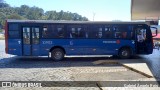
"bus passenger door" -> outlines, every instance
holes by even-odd
[[[147,42],[146,37],[146,28],[144,27],[139,27],[141,26],[137,27],[136,27],[135,31],[136,29],[136,35],[135,33],[136,37],[136,49],[138,54],[143,54],[147,53],[148,47],[147,49],[146,40]]]
[[[30,36],[31,38],[30,32],[30,30],[31,32],[30,27],[23,27],[23,55],[28,56],[32,55],[31,54],[31,39]]]
[[[32,44],[31,42],[32,46],[31,47],[32,51],[31,49],[32,56],[38,56],[39,54],[39,49],[40,51],[39,46],[39,27],[32,27],[32,29],[31,36],[32,36],[31,40]]]
[[[39,28],[37,27],[23,27],[23,55],[28,56],[38,56],[39,54]]]

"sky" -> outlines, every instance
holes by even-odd
[[[31,7],[34,6],[36,6],[43,9],[44,11],[48,11],[52,10],[61,11],[59,10],[68,11],[73,13],[77,13],[88,18],[91,21],[110,21],[114,20],[129,21],[131,20],[131,15],[130,11],[131,5],[131,0],[3,0],[7,2],[6,3],[10,4],[10,6],[15,7],[20,7],[22,5],[27,5]]]

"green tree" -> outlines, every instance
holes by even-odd
[[[30,10],[30,7],[26,5],[21,5],[21,7],[19,7],[15,8],[15,10],[19,15],[24,17],[27,18],[27,16]]]
[[[23,19],[25,18],[21,16],[16,13],[14,14],[12,14],[7,17],[9,19]]]
[[[35,7],[31,7],[27,15],[27,18],[31,20],[37,20],[42,19],[43,13],[44,15],[44,10],[40,8],[33,6]]]
[[[5,22],[6,16],[4,13],[0,12],[0,26],[4,26]]]
[[[44,14],[43,19],[52,20],[68,20],[81,21],[87,21],[89,20],[85,17],[82,17],[82,16],[76,13],[72,13],[67,11],[68,12],[64,12],[62,9],[60,12],[52,11],[48,11]]]
[[[43,19],[44,20],[68,20],[83,21],[88,21],[88,18],[84,17],[83,17],[77,13],[72,13],[68,11],[66,12],[62,10],[60,12],[54,11],[49,11],[43,12],[45,11],[41,8],[34,6],[35,7],[30,7],[26,5],[22,5],[19,7],[12,7],[3,0],[0,0],[0,25],[3,25],[4,27],[5,20],[8,19],[22,19],[37,20]]]
[[[58,18],[58,13],[55,11],[46,11],[45,16],[47,20],[57,20]]]

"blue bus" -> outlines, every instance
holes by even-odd
[[[129,58],[133,55],[141,54],[145,55],[148,54],[152,54],[153,49],[153,45],[152,34],[150,27],[144,22],[116,22],[94,21],[63,21],[43,20],[6,20],[5,31],[5,50],[7,54],[17,55],[20,56],[49,56],[53,59],[57,61],[62,59],[67,56],[83,56],[87,55],[89,56],[93,56],[100,55],[98,56],[112,55],[116,55],[124,59]],[[143,37],[141,41],[138,39],[139,34]]]

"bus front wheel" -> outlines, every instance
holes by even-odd
[[[127,59],[131,57],[131,50],[128,48],[123,48],[119,50],[119,57],[122,59]]]
[[[64,57],[64,51],[63,50],[59,48],[56,48],[52,50],[51,53],[51,58],[56,61],[59,61],[63,59]]]

